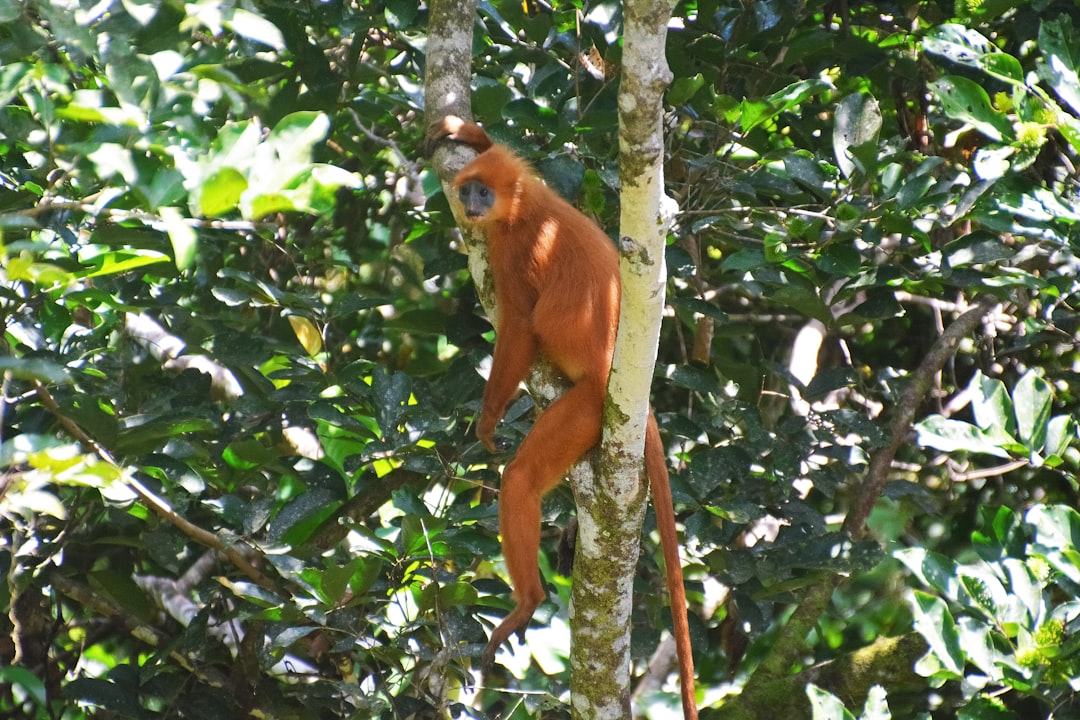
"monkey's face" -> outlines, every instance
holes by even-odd
[[[474,221],[479,221],[489,214],[495,204],[496,196],[495,191],[478,180],[469,180],[459,186],[459,198],[463,206],[467,218]]]

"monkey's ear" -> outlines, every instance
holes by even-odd
[[[428,128],[420,147],[421,152],[424,157],[431,157],[440,143],[446,140],[457,141],[456,134],[465,123],[461,118],[453,115],[447,115],[431,123]]]

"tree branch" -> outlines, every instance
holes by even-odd
[[[574,641],[571,653],[572,717],[594,720],[630,717],[630,612],[633,606],[633,581],[640,552],[640,535],[647,497],[642,463],[651,383],[663,310],[666,275],[664,249],[668,223],[662,219],[663,173],[662,93],[670,78],[665,56],[666,27],[671,8],[667,0],[628,0],[624,5],[624,51],[618,100],[620,141],[620,269],[622,288],[619,325],[610,380],[597,477],[573,483],[579,524],[571,605],[571,628]]]
[[[910,377],[907,386],[895,411],[890,427],[887,443],[874,454],[866,475],[857,492],[855,503],[845,519],[843,529],[855,539],[864,535],[866,521],[886,483],[889,469],[901,445],[906,441],[918,408],[934,384],[934,378],[943,368],[963,338],[971,334],[987,314],[993,310],[999,301],[990,297],[981,297],[973,306],[954,321],[940,336],[916,370]]]
[[[886,444],[873,455],[867,472],[858,490],[852,507],[845,519],[843,529],[856,539],[863,536],[867,519],[886,483],[889,469],[899,448],[907,439],[918,408],[933,385],[933,378],[953,355],[961,340],[972,333],[997,304],[997,299],[982,297],[943,332],[911,376],[894,414]],[[747,683],[739,697],[725,707],[730,709],[732,718],[754,718],[753,710],[765,700],[774,697],[776,683],[782,681],[805,653],[807,636],[829,604],[833,593],[844,578],[834,577],[810,588],[792,615],[778,641]],[[804,710],[798,717],[807,716]]]
[[[224,543],[217,535],[192,523],[174,511],[168,503],[145,486],[129,473],[123,472],[124,482],[149,508],[192,540],[219,552],[244,575],[262,587],[274,592],[280,591],[277,585],[249,562],[244,552],[229,544]],[[124,470],[107,449],[98,443],[61,409],[46,387],[40,383],[36,383],[36,392],[43,406],[53,414],[68,433],[85,447],[107,463],[119,469]],[[255,551],[249,547],[243,546],[249,554]]]

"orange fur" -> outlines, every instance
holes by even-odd
[[[618,255],[611,240],[593,223],[534,176],[528,165],[504,146],[492,143],[481,127],[451,116],[433,125],[428,137],[433,142],[446,138],[474,147],[480,154],[456,175],[453,186],[459,191],[477,181],[495,195],[485,214],[468,219],[485,230],[500,317],[491,371],[476,432],[484,446],[492,451],[495,428],[538,355],[546,356],[574,385],[542,413],[502,475],[499,505],[503,550],[517,605],[493,632],[484,657],[489,664],[497,648],[512,634],[524,628],[545,595],[538,569],[542,497],[558,484],[573,465],[600,440],[603,408],[617,331],[621,290]],[[645,458],[661,538],[677,646],[685,718],[696,718],[694,679],[685,597],[668,473],[656,422],[650,411],[645,444]]]

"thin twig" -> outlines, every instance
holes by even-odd
[[[243,574],[262,587],[273,592],[280,591],[275,583],[252,565],[241,551],[232,545],[227,545],[215,534],[194,524],[174,511],[166,501],[154,493],[126,471],[123,475],[125,484],[152,510],[191,539],[220,553]],[[91,437],[72,419],[65,414],[46,387],[40,383],[36,383],[36,392],[43,406],[52,413],[71,436],[107,463],[119,469],[123,469],[108,450]],[[253,549],[245,546],[249,552]]]
[[[1019,459],[1008,463],[988,468],[961,473],[954,473],[950,475],[953,482],[961,483],[976,480],[1000,476],[1027,466],[1031,463],[1025,459]]]
[[[135,220],[148,224],[164,224],[165,220],[159,215],[142,211],[102,207],[85,202],[73,201],[44,201],[32,207],[5,213],[0,213],[0,217],[5,216],[35,217],[47,213],[68,211],[83,212],[94,217],[103,216],[108,220],[115,222]],[[276,227],[277,223],[267,222],[211,220],[196,218],[182,218],[182,222],[195,229],[217,229],[233,231],[252,232],[263,229],[271,229]]]

